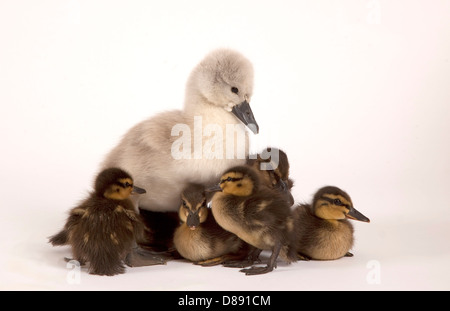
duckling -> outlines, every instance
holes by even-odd
[[[176,230],[174,236],[174,245],[181,256],[197,264],[207,266],[220,264],[227,260],[227,255],[237,254],[244,249],[245,243],[235,235],[223,229],[217,223],[207,207],[204,185],[191,183],[183,191],[181,196],[182,202],[179,211],[179,216],[182,223]]]
[[[223,175],[218,186],[208,189],[212,191],[217,190],[212,199],[211,206],[214,218],[222,228],[233,233],[246,242],[259,250],[271,250],[272,254],[267,265],[263,267],[254,266],[249,268],[240,270],[248,275],[253,275],[267,273],[276,268],[276,261],[279,255],[289,263],[296,260],[295,250],[292,246],[293,241],[291,240],[293,225],[293,221],[291,217],[290,205],[279,192],[262,186],[258,172],[248,166],[237,166],[226,171]]]
[[[299,253],[299,258],[309,260],[309,259],[322,260],[334,260],[345,256],[350,257],[354,255],[348,251],[352,248],[354,240],[354,230],[352,224],[346,219],[351,219],[366,222],[371,222],[368,218],[356,210],[349,195],[345,191],[333,186],[327,186],[318,190],[314,196],[312,204],[301,204],[295,207],[292,213],[294,220],[294,234],[296,241],[297,252]]]
[[[110,168],[101,172],[96,178],[93,192],[79,205],[71,210],[64,229],[48,239],[54,246],[67,244],[71,245],[74,258],[83,265],[87,262],[91,263],[88,271],[92,274],[105,275],[113,275],[125,272],[124,261],[133,266],[140,265],[160,264],[165,263],[158,257],[154,258],[137,246],[136,239],[142,239],[144,227],[129,198],[132,193],[143,194],[145,190],[133,185],[133,180],[129,174],[120,168]]]
[[[290,167],[287,155],[283,150],[271,147],[268,147],[260,153],[255,155],[250,155],[247,160],[247,164],[260,172],[261,181],[268,187],[279,190],[284,195],[291,206],[294,204],[294,199],[290,191],[294,185],[293,180],[289,176],[289,169]]]
[[[206,185],[211,185],[218,179],[223,171],[234,165],[244,165],[248,154],[248,134],[245,125],[254,133],[258,134],[259,128],[249,104],[253,93],[253,67],[249,60],[239,53],[228,49],[219,49],[211,52],[194,68],[187,81],[183,110],[178,110],[163,112],[140,123],[129,130],[120,142],[106,157],[102,165],[103,168],[118,166],[122,167],[131,173],[137,183],[147,189],[147,194],[141,196],[133,203],[140,208],[156,212],[177,212],[180,194],[191,180],[191,176],[196,176],[196,182]],[[230,138],[241,137],[228,143],[228,129],[235,130]],[[237,147],[229,151],[230,146]],[[240,140],[246,142],[239,145]]]

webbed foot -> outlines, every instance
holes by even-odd
[[[248,259],[238,260],[232,260],[226,261],[222,264],[224,267],[235,268],[245,268],[251,266],[256,263],[260,263],[262,262],[258,259],[255,260],[250,258],[246,258]]]
[[[167,260],[167,256],[163,253],[159,253],[146,250],[139,247],[134,247],[127,255],[124,261],[128,266],[133,267],[138,267],[156,265],[162,265],[166,264]]]
[[[272,266],[271,265],[267,265],[262,267],[260,266],[253,266],[249,268],[240,270],[240,272],[242,272],[246,274],[247,275],[255,275],[264,274],[273,271],[274,268],[276,268],[276,265]]]
[[[240,270],[240,272],[242,272],[246,274],[247,275],[255,275],[264,274],[273,271],[273,269],[277,267],[277,265],[276,261],[280,252],[282,246],[281,242],[277,242],[274,247],[270,258],[268,264],[264,267],[253,266],[249,268]],[[259,257],[259,252],[258,255]]]
[[[224,267],[237,268],[245,268],[251,266],[256,263],[261,263],[259,256],[262,250],[252,247],[251,248],[247,253],[246,255],[244,254],[245,255],[240,254],[234,257],[230,257],[230,259],[224,261],[223,264]]]

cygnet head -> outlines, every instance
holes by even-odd
[[[259,129],[249,104],[253,93],[253,67],[249,60],[239,53],[229,49],[217,49],[208,54],[194,69],[191,74],[188,81],[186,95],[187,99],[192,98],[186,101],[185,109],[190,109],[191,105],[195,105],[199,97],[203,102],[220,107],[233,114],[256,134]]]

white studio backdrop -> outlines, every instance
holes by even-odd
[[[252,137],[252,147],[255,152],[269,144],[287,151],[295,184],[293,195],[297,202],[309,201],[316,189],[327,184],[339,186],[351,195],[356,208],[373,220],[370,224],[355,224],[357,240],[354,259],[323,263],[299,264],[301,268],[282,266],[266,278],[277,279],[277,271],[294,269],[301,276],[315,279],[314,288],[407,289],[450,289],[448,261],[450,248],[444,241],[450,236],[450,206],[448,199],[450,179],[450,2],[362,0],[346,1],[83,1],[0,1],[0,114],[2,215],[1,219],[2,247],[8,255],[1,259],[2,288],[69,288],[65,280],[57,281],[68,272],[61,258],[70,254],[69,249],[52,249],[45,240],[62,226],[68,210],[84,197],[104,156],[131,126],[161,111],[182,108],[185,82],[192,68],[212,49],[224,46],[238,50],[251,60],[255,69],[255,87],[251,105],[261,133]],[[105,287],[121,288],[118,280],[138,284],[148,275],[163,276],[172,273],[169,265],[162,268],[134,270],[116,278],[108,279],[85,276],[84,288],[94,288],[100,281]],[[227,288],[227,284],[208,284],[207,272],[202,269],[200,279],[186,277],[174,286],[166,285],[165,289]],[[368,285],[366,277],[370,260],[380,263],[383,278],[378,287]],[[351,272],[347,283],[338,278],[321,282],[334,266]],[[287,278],[273,289],[307,289],[284,274],[278,278]],[[240,289],[253,289],[256,282],[247,279]],[[195,268],[174,262],[172,270]],[[231,282],[244,277],[236,272]]]

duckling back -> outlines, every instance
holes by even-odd
[[[80,218],[77,224],[73,225],[69,233],[69,239],[68,243],[72,246],[73,255],[75,259],[83,263],[90,262],[89,272],[93,274],[104,275],[113,275],[124,272],[124,268],[123,261],[134,245],[137,238],[143,235],[143,227],[134,210],[132,203],[128,200],[117,202],[99,197],[93,196],[80,208],[77,208],[77,213]]]
[[[328,221],[317,217],[312,213],[310,205],[305,204],[296,206],[292,213],[294,221],[294,226],[295,246],[298,253],[302,256],[317,260],[334,260],[345,256],[353,246],[354,240],[354,230],[352,224],[347,220],[342,220]]]

